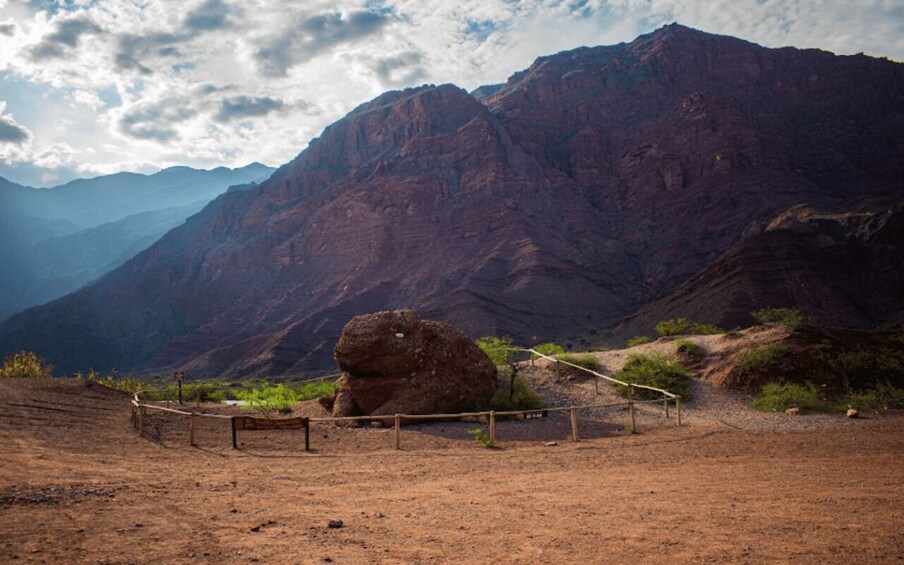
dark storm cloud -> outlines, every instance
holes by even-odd
[[[195,9],[188,13],[184,21],[184,25],[187,29],[197,31],[204,31],[222,29],[230,25],[227,19],[230,13],[230,6],[220,0],[208,0]]]
[[[177,124],[198,114],[197,110],[187,105],[182,101],[170,98],[131,110],[120,119],[120,130],[125,134],[138,139],[154,140],[163,142],[175,139],[178,135],[172,124]]]
[[[236,119],[246,117],[264,116],[271,112],[279,110],[284,107],[284,101],[267,97],[251,97],[242,95],[231,98],[223,99],[215,118],[218,122],[227,122]]]
[[[31,137],[31,133],[26,129],[15,122],[11,116],[4,116],[0,115],[0,143],[8,143],[20,145],[26,143]]]
[[[427,73],[422,64],[423,58],[422,54],[417,52],[406,52],[395,56],[377,60],[374,65],[374,69],[383,87],[396,87],[409,85],[425,77]]]
[[[88,19],[69,19],[58,23],[54,32],[43,37],[40,43],[31,48],[30,55],[33,60],[38,61],[53,58],[59,58],[64,56],[66,52],[65,47],[73,48],[77,47],[82,36],[86,34],[97,34],[103,31],[101,27]]]
[[[271,76],[283,76],[293,66],[311,59],[320,53],[338,44],[357,40],[379,32],[388,21],[388,15],[365,11],[357,11],[344,18],[339,14],[334,13],[315,16],[301,19],[296,24],[274,39],[256,53],[256,57],[261,66],[263,74]]]
[[[155,33],[142,36],[127,34],[119,36],[118,50],[115,56],[115,64],[119,70],[136,70],[143,74],[151,74],[151,69],[143,63],[144,59],[154,55],[165,57],[177,56],[180,52],[174,45],[188,40],[191,36],[187,34],[161,33]]]
[[[0,24],[0,35],[13,36],[15,32],[16,26],[14,23],[6,23],[4,24]]]

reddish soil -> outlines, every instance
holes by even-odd
[[[625,435],[623,412],[582,417],[580,443],[564,440],[571,430],[565,417],[499,424],[499,449],[484,449],[464,433],[478,424],[442,423],[404,428],[401,451],[392,450],[389,429],[315,427],[313,454],[300,451],[300,431],[242,433],[242,449],[232,451],[225,421],[201,420],[197,447],[188,447],[185,418],[162,416],[149,417],[148,433],[142,438],[130,428],[128,396],[77,381],[36,380],[0,383],[0,563],[232,563],[629,562],[633,563],[736,562],[890,562],[904,555],[904,416],[883,414],[841,424],[778,430],[742,429],[707,417],[705,406],[689,409],[684,427],[646,413],[639,434]],[[328,528],[329,520],[342,520],[342,528]]]

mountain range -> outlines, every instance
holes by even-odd
[[[36,189],[19,185],[0,178],[0,260],[4,266],[0,279],[0,320],[11,314],[65,295],[117,267],[204,207],[208,202],[232,186],[264,181],[274,169],[255,163],[238,169],[217,168],[209,171],[182,167],[169,168],[152,175],[123,173],[78,180],[49,189]]]
[[[801,306],[812,322],[868,327],[904,323],[902,208],[904,201],[904,65],[889,60],[791,48],[773,49],[672,24],[625,44],[578,49],[540,58],[506,82],[467,92],[453,85],[428,85],[384,94],[350,112],[260,185],[223,194],[147,249],[92,284],[55,302],[21,312],[0,325],[0,353],[24,348],[37,351],[63,371],[116,368],[146,372],[182,369],[199,376],[301,373],[332,365],[332,349],[343,325],[357,313],[409,306],[425,317],[452,323],[472,335],[508,335],[524,345],[552,339],[575,346],[647,332],[659,316],[692,315],[697,321],[732,326],[748,320],[749,310],[770,306]]]

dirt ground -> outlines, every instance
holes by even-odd
[[[205,420],[198,427],[198,447],[188,447],[186,418],[163,416],[149,418],[145,438],[130,429],[128,396],[95,385],[50,379],[0,383],[0,563],[560,563],[567,562],[644,563],[901,562],[904,552],[904,415],[872,413],[856,421],[837,416],[775,416],[775,422],[804,422],[808,425],[766,427],[770,419],[728,421],[722,413],[712,418],[706,406],[726,399],[708,390],[685,413],[685,425],[679,428],[652,407],[639,416],[639,434],[625,434],[626,414],[620,409],[581,415],[581,442],[566,441],[571,431],[567,417],[499,423],[500,448],[484,449],[465,433],[476,423],[439,423],[404,428],[401,451],[392,450],[390,429],[314,427],[312,454],[302,452],[300,431],[241,432],[242,449],[232,450],[227,421]],[[328,528],[330,520],[342,520],[341,528]]]

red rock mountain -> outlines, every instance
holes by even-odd
[[[859,55],[842,57],[816,50],[768,49],[744,41],[670,25],[627,44],[579,49],[542,58],[501,86],[480,89],[474,96],[452,85],[427,86],[381,95],[329,127],[304,151],[256,189],[226,194],[140,255],[91,286],[48,305],[16,315],[0,327],[0,352],[33,348],[62,369],[184,369],[198,375],[299,372],[331,365],[331,350],[343,325],[357,313],[408,307],[429,318],[451,323],[472,335],[507,334],[523,343],[593,334],[636,312],[746,245],[781,254],[801,241],[792,229],[754,234],[790,209],[803,205],[826,214],[877,213],[904,199],[904,64]],[[868,325],[889,321],[888,308],[867,308],[850,323]],[[769,297],[776,307],[806,294],[777,291]],[[724,280],[723,297],[744,280],[744,270]],[[900,259],[901,235],[896,236],[888,256]],[[691,311],[709,299],[706,292],[697,292]],[[722,313],[711,311],[706,322],[722,322]],[[867,291],[850,290],[867,303]],[[815,317],[836,315],[816,308]]]

